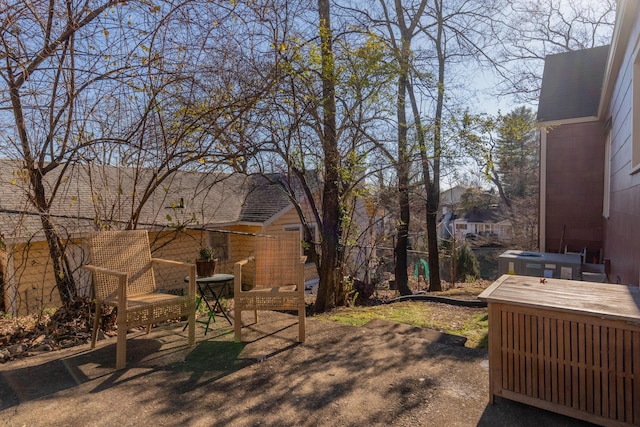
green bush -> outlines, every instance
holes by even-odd
[[[480,272],[479,263],[475,255],[470,246],[466,243],[460,243],[456,242],[455,249],[455,281],[458,282],[462,281],[467,282],[471,282],[480,278]],[[451,241],[443,241],[440,247],[441,255],[441,277],[447,281],[454,281],[451,279],[452,269],[451,262],[452,256],[451,256],[454,246]]]
[[[466,281],[472,281],[480,278],[480,270],[478,261],[474,253],[469,245],[465,243],[456,250],[456,275],[458,280],[464,279]]]

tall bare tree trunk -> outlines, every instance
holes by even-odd
[[[396,166],[398,185],[398,197],[399,219],[395,252],[396,259],[395,270],[395,280],[401,295],[410,295],[412,292],[408,285],[408,263],[407,250],[409,233],[410,217],[409,192],[409,179],[411,160],[409,154],[407,138],[408,130],[406,111],[406,97],[410,84],[409,79],[410,75],[411,43],[415,29],[427,4],[427,0],[421,0],[408,25],[405,19],[405,10],[402,4],[402,0],[394,0],[394,7],[400,33],[400,44],[394,42],[399,68],[397,95],[398,147],[398,156]],[[390,35],[393,40],[393,34],[390,30]]]
[[[44,184],[44,172],[40,165],[36,164],[30,148],[23,112],[18,85],[11,78],[10,92],[12,107],[24,157],[25,167],[27,171],[32,191],[30,200],[36,210],[40,214],[40,218],[48,245],[54,276],[61,301],[66,305],[77,295],[75,284],[68,265],[65,259],[64,248],[60,239],[51,221],[50,212],[50,205],[47,201]]]
[[[408,295],[412,293],[408,285],[408,261],[407,252],[410,217],[409,192],[409,178],[410,160],[408,151],[407,136],[406,98],[409,76],[409,68],[410,42],[407,37],[406,31],[403,27],[401,38],[401,51],[399,56],[400,68],[400,73],[398,77],[397,100],[398,140],[398,157],[396,165],[398,193],[399,221],[397,225],[397,235],[395,251],[395,279],[400,295]]]
[[[445,68],[446,58],[443,49],[443,28],[444,24],[442,14],[443,0],[435,0],[434,3],[437,15],[437,33],[434,41],[438,60],[438,87],[434,125],[433,132],[434,154],[433,163],[433,175],[432,180],[425,176],[426,204],[426,214],[428,249],[428,259],[430,278],[430,282],[429,291],[438,291],[442,290],[440,278],[437,233],[437,216],[439,207],[440,187],[440,166],[441,144],[441,133],[444,98],[444,90]]]
[[[324,154],[324,165],[325,171],[322,208],[323,219],[321,229],[322,238],[321,245],[321,259],[319,272],[320,282],[315,310],[320,313],[343,303],[345,297],[342,285],[342,278],[340,261],[343,250],[340,245],[341,229],[340,206],[340,184],[339,163],[340,157],[337,143],[336,120],[335,81],[334,57],[332,47],[332,34],[330,16],[330,5],[328,0],[318,0],[319,14],[319,28],[321,44],[322,67],[323,107],[323,127],[322,146]]]

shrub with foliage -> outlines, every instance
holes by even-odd
[[[368,283],[357,279],[353,279],[351,287],[350,298],[356,301],[354,302],[361,304],[370,299],[374,293],[375,287],[372,283]]]
[[[458,280],[464,279],[466,281],[472,281],[480,278],[480,272],[479,263],[469,244],[464,244],[456,250],[456,269],[457,273],[456,275]]]
[[[456,242],[455,251],[455,282],[461,281],[470,282],[480,278],[480,272],[479,263],[469,244]],[[442,252],[441,275],[446,280],[452,281],[451,278],[452,271],[451,266],[451,254],[454,248],[451,241],[443,241],[440,248]]]

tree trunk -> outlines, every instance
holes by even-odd
[[[437,204],[434,206],[432,202],[436,199],[431,195],[435,190],[433,185],[429,185],[427,189],[428,194],[427,198],[427,211],[426,218],[427,234],[428,254],[429,276],[429,291],[439,291],[443,289],[440,280],[439,259],[437,233]]]
[[[408,284],[408,267],[407,250],[410,219],[409,190],[409,172],[410,160],[408,155],[407,140],[406,95],[408,85],[409,61],[409,44],[403,34],[402,41],[402,50],[400,60],[400,74],[398,78],[397,99],[398,143],[398,160],[396,166],[398,185],[398,195],[399,221],[397,227],[397,237],[395,251],[395,279],[397,288],[401,295],[408,295],[412,294]]]
[[[32,154],[29,143],[18,86],[11,77],[10,92],[13,112],[18,131],[25,164],[32,190],[30,200],[39,214],[47,242],[55,279],[61,301],[64,305],[68,305],[76,296],[76,290],[74,281],[70,271],[69,265],[65,258],[64,247],[51,221],[50,214],[43,182],[44,176],[43,172],[37,165]]]
[[[434,125],[433,136],[434,147],[433,170],[433,177],[430,183],[425,182],[427,201],[426,200],[427,231],[429,259],[430,281],[429,291],[441,291],[442,287],[440,279],[438,246],[437,237],[437,215],[439,207],[440,183],[441,130],[444,100],[444,94],[445,66],[446,58],[443,49],[443,28],[444,24],[442,14],[442,0],[434,2],[437,15],[437,31],[435,40],[435,44],[438,60],[438,87]]]
[[[406,96],[410,85],[409,80],[412,38],[416,27],[427,5],[427,0],[422,0],[418,6],[409,24],[405,20],[405,11],[401,0],[395,0],[394,5],[400,33],[400,46],[395,45],[399,67],[397,95],[398,145],[398,156],[396,166],[398,185],[398,197],[399,219],[395,252],[396,259],[395,270],[395,278],[398,289],[401,295],[409,295],[413,293],[408,285],[408,269],[407,250],[410,219],[409,190],[409,177],[411,161],[409,154],[407,138],[408,125],[406,115]]]
[[[322,66],[323,112],[323,129],[322,144],[324,155],[324,167],[325,171],[322,206],[322,213],[323,219],[321,229],[322,238],[321,245],[321,259],[319,273],[320,281],[315,309],[318,314],[344,302],[345,298],[342,282],[340,261],[343,250],[340,246],[341,229],[340,206],[340,184],[339,163],[340,157],[337,144],[336,123],[335,78],[334,58],[332,48],[332,33],[330,19],[330,5],[328,0],[318,0],[319,14],[319,28],[321,44]]]
[[[40,171],[35,167],[29,169],[30,179],[33,189],[33,202],[36,209],[40,214],[41,222],[47,242],[55,280],[61,301],[64,305],[68,305],[77,295],[75,284],[67,261],[65,257],[65,248],[51,220],[41,175]]]

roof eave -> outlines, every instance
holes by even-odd
[[[638,11],[638,6],[636,1],[633,5],[627,0],[618,0],[615,25],[607,61],[598,111],[598,117],[603,120],[606,119],[605,115],[609,107],[616,77],[623,61],[627,43],[632,28],[633,20],[636,16]]]
[[[263,227],[263,222],[239,221],[230,221],[232,222],[216,223],[210,223],[206,224],[196,227],[190,227],[191,229],[198,230],[203,230],[218,228],[238,226]]]
[[[557,120],[543,121],[539,121],[537,125],[540,128],[550,128],[562,125],[571,124],[585,123],[599,121],[601,117],[597,116],[588,116],[584,117],[572,118]]]

